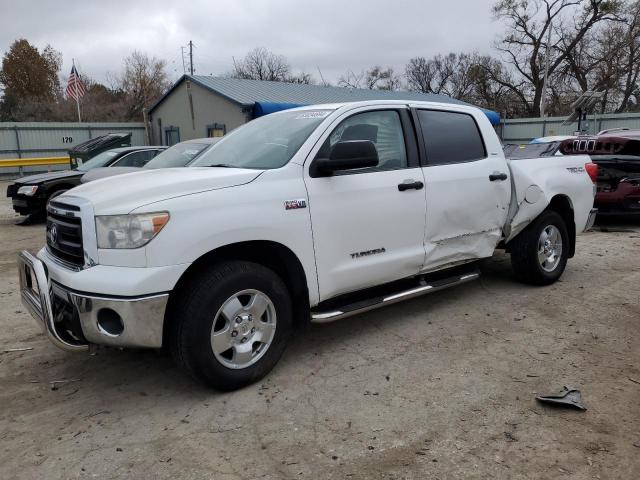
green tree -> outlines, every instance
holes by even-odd
[[[20,105],[25,104],[50,104],[56,101],[60,88],[58,74],[61,64],[61,54],[48,44],[41,53],[25,39],[18,39],[11,46],[2,59],[2,68],[0,72],[0,80],[3,90],[3,98],[0,104],[0,117],[4,120],[22,120]]]

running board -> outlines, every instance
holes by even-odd
[[[461,275],[458,275],[434,282],[430,284],[425,284],[382,297],[375,298],[353,303],[334,310],[322,312],[312,311],[311,318],[311,323],[328,323],[379,308],[441,290],[475,280],[479,278],[479,272],[474,272]]]

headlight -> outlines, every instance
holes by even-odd
[[[17,193],[21,195],[32,196],[36,193],[38,189],[38,185],[26,185],[28,186],[23,186],[18,189]]]
[[[168,212],[158,212],[156,213],[136,214],[105,216],[96,216],[96,228],[98,248],[105,249],[132,249],[144,246],[155,237],[168,222],[170,217]]]

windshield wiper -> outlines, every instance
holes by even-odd
[[[237,167],[232,165],[226,164],[213,164],[211,165],[207,165],[208,167],[212,167],[229,168],[237,168]]]

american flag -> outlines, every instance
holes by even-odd
[[[71,71],[66,89],[66,95],[72,98],[77,101],[86,94],[86,89],[76,69],[75,65],[73,65]]]

